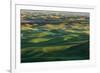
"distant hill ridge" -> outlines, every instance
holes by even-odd
[[[89,17],[89,13],[87,12],[75,12],[63,11],[53,11],[41,10],[26,10],[22,9],[21,12],[21,14],[43,14],[47,15],[52,14],[61,15],[70,17],[68,16],[84,16]]]

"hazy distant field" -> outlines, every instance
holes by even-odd
[[[85,60],[89,59],[89,13],[71,12],[65,12],[49,11],[27,10],[21,10],[21,61],[22,63],[31,62],[35,62],[52,61],[60,61],[77,60]]]

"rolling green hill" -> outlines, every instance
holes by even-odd
[[[55,13],[50,15],[44,14],[44,12],[40,14],[34,15],[35,14],[31,12],[31,14],[26,15],[26,13],[24,14],[22,14],[21,18],[26,21],[26,20],[29,22],[22,22],[21,25],[21,61],[22,63],[35,62],[55,61],[60,61],[77,60],[88,60],[89,58],[89,17],[87,16],[75,16],[75,13],[74,16],[68,16],[60,15],[60,13],[56,14]],[[54,23],[53,24],[54,20],[59,21],[60,19],[60,22]],[[31,20],[32,22],[28,21]],[[84,15],[83,13],[82,15]]]

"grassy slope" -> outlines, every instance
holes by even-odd
[[[89,59],[89,48],[88,50],[89,46],[89,42],[83,42],[85,43],[78,44],[78,45],[63,49],[63,50],[52,52],[48,52],[36,51],[32,51],[32,48],[31,50],[26,52],[26,55],[24,52],[24,57],[22,54],[22,60],[20,61],[25,62],[34,62],[49,61],[55,61],[60,60],[58,61],[67,60],[80,60]]]

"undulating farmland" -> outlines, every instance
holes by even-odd
[[[21,13],[21,31],[20,29],[21,35],[21,61],[22,63],[35,62],[55,61],[59,61],[78,60],[88,60],[89,58],[89,13],[71,12],[55,11],[31,10],[23,10],[22,8]]]

